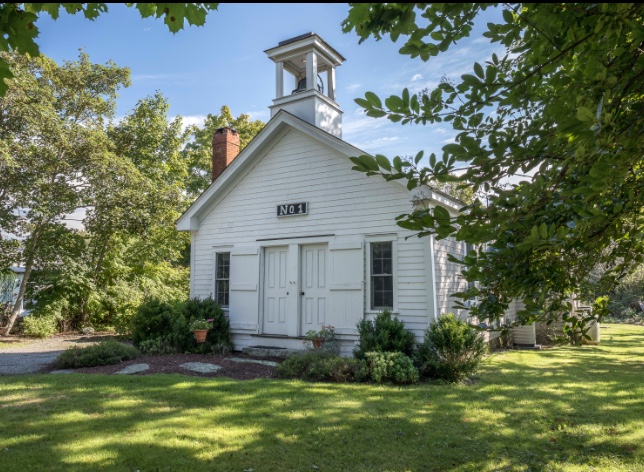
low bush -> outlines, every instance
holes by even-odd
[[[168,337],[159,337],[157,338],[149,339],[142,341],[138,344],[138,348],[142,354],[153,355],[162,355],[175,354],[178,352]]]
[[[82,348],[74,347],[62,353],[54,363],[54,367],[62,369],[69,369],[99,366],[116,364],[128,360],[134,359],[140,356],[140,352],[132,346],[126,345],[117,341],[111,340],[94,345]]]
[[[365,356],[368,372],[369,379],[377,383],[390,382],[401,384],[406,384],[417,383],[419,380],[419,374],[418,369],[414,366],[411,358],[400,352],[366,352]]]
[[[487,347],[480,333],[463,321],[456,317],[451,313],[442,316],[426,330],[423,343],[418,346],[415,359],[420,368],[420,374],[424,377],[441,379],[451,382],[457,382],[475,372],[487,351]]]
[[[280,377],[287,378],[294,378],[315,381],[342,382],[340,383],[367,380],[366,362],[355,359],[347,358],[343,358],[330,352],[320,351],[310,351],[301,354],[297,354],[290,356],[281,364],[277,367],[277,373]]]
[[[36,316],[33,315],[22,318],[22,327],[24,335],[40,338],[44,338],[52,336],[58,331],[57,321],[55,317],[49,316]]]
[[[367,352],[401,352],[407,356],[411,356],[413,352],[415,340],[413,333],[405,329],[403,321],[393,318],[389,310],[385,310],[378,314],[373,321],[369,320],[362,320],[358,322],[357,327],[359,334],[359,343],[354,352],[354,356],[359,359],[364,359]]]

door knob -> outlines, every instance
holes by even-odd
[[[305,292],[301,292],[301,295],[304,296],[305,294]]]

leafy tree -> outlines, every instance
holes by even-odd
[[[83,221],[84,233],[75,235],[76,244],[63,244],[63,238],[57,238],[61,243],[39,263],[34,283],[37,292],[34,314],[55,317],[63,329],[88,324],[103,326],[123,325],[147,295],[163,299],[184,297],[188,287],[188,269],[173,263],[181,257],[181,251],[188,243],[188,238],[175,230],[174,223],[187,203],[183,190],[187,172],[181,153],[189,134],[183,131],[180,117],[169,123],[167,113],[169,106],[166,99],[158,93],[138,102],[135,108],[117,124],[110,126],[107,132],[114,156],[92,180],[92,202]],[[54,264],[60,258],[65,258],[65,264]]]
[[[187,190],[192,197],[197,196],[207,188],[211,182],[212,160],[212,141],[214,132],[218,129],[224,127],[231,127],[238,131],[240,140],[240,150],[246,146],[266,124],[259,120],[251,121],[250,116],[244,113],[234,118],[228,106],[223,105],[218,115],[209,114],[205,120],[202,127],[195,126],[191,128],[193,140],[187,144],[184,152],[189,168],[190,173],[187,183]]]
[[[12,68],[16,76],[10,80],[9,92],[0,100],[0,147],[11,162],[0,175],[0,185],[4,197],[0,202],[3,231],[22,239],[22,251],[14,255],[26,269],[6,332],[10,332],[15,320],[33,269],[38,260],[42,260],[49,249],[57,246],[64,216],[92,204],[92,181],[100,175],[100,170],[116,160],[110,152],[108,139],[104,130],[107,119],[113,116],[115,95],[118,88],[129,83],[129,71],[109,63],[105,65],[90,64],[87,55],[82,54],[77,62],[67,62],[60,67],[46,57],[34,58],[24,55],[5,55],[1,56]]]
[[[93,20],[102,14],[108,12],[108,4],[104,3],[1,3],[0,8],[0,52],[16,52],[22,54],[28,54],[35,58],[40,54],[38,45],[35,40],[39,33],[36,23],[40,15],[44,13],[49,14],[55,21],[59,16],[61,9],[70,14],[82,13],[88,20]],[[158,18],[163,17],[164,22],[173,34],[183,29],[185,20],[190,25],[203,26],[208,11],[217,9],[219,3],[126,3],[128,7],[136,7],[143,18],[154,16]],[[11,64],[0,57],[0,97],[6,93],[8,86],[4,79],[13,77]]]
[[[396,156],[391,162],[383,156],[354,158],[354,169],[390,179],[405,179],[411,188],[431,183],[455,180],[487,193],[486,203],[478,199],[456,217],[439,207],[400,216],[398,224],[423,236],[435,234],[440,238],[455,235],[458,240],[476,244],[487,243],[487,249],[470,253],[463,261],[466,278],[481,283],[458,295],[465,300],[476,296],[480,302],[470,313],[488,324],[500,317],[514,298],[526,303],[518,318],[523,323],[560,317],[582,327],[587,320],[570,318],[570,296],[591,300],[594,293],[606,292],[643,260],[644,154],[642,136],[644,132],[644,47],[643,5],[630,3],[568,4],[504,4],[501,23],[489,23],[483,37],[506,48],[502,56],[493,55],[485,64],[473,63],[472,73],[442,83],[419,98],[406,90],[383,101],[371,91],[355,101],[372,117],[385,117],[395,122],[429,124],[449,122],[458,133],[456,141],[443,147],[443,157],[429,156],[429,167],[421,167],[422,152],[410,164]],[[424,61],[434,61],[468,35],[478,15],[492,4],[352,4],[343,31],[355,31],[362,41],[370,36],[404,40],[400,53]],[[535,175],[509,187],[503,185],[504,179],[517,173]],[[599,278],[587,277],[598,263],[607,268]],[[459,179],[449,176],[456,166],[469,166]],[[596,303],[601,316],[606,303]]]
[[[187,290],[188,269],[177,264],[189,239],[174,229],[174,222],[188,203],[184,190],[188,174],[182,151],[191,133],[182,131],[181,118],[168,122],[168,102],[159,94],[139,101],[133,111],[116,124],[112,123],[116,90],[129,82],[129,70],[110,64],[103,66],[90,63],[87,55],[82,54],[77,62],[68,62],[61,66],[44,57],[34,58],[14,54],[5,56],[15,72],[8,92],[0,101],[0,149],[5,149],[10,163],[0,177],[3,198],[0,213],[8,216],[2,220],[3,239],[20,238],[21,250],[9,255],[10,262],[25,266],[25,274],[5,333],[10,333],[21,303],[27,293],[37,300],[33,315],[54,318],[63,329],[87,324],[113,325],[130,316],[146,295],[168,298],[182,298]],[[84,209],[83,232],[70,229],[63,223],[68,214]]]

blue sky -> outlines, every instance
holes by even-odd
[[[353,100],[370,90],[384,98],[407,87],[413,92],[435,86],[442,76],[455,77],[470,72],[474,61],[482,62],[501,49],[481,37],[486,23],[500,17],[500,11],[487,11],[471,37],[449,52],[425,63],[397,54],[402,42],[396,44],[387,39],[377,42],[371,39],[359,45],[355,33],[343,34],[340,25],[349,10],[347,4],[221,4],[218,11],[209,13],[204,27],[187,27],[175,35],[171,34],[161,20],[141,18],[137,10],[120,5],[109,5],[109,12],[92,22],[78,15],[71,16],[64,13],[55,21],[45,14],[37,23],[40,30],[38,41],[42,52],[58,62],[77,59],[79,48],[88,53],[93,62],[103,63],[109,60],[132,70],[132,85],[120,92],[117,115],[123,116],[141,99],[159,90],[169,99],[172,115],[182,115],[187,123],[200,123],[208,113],[218,113],[222,105],[228,105],[234,115],[248,112],[254,119],[269,120],[268,108],[275,94],[273,62],[262,52],[277,45],[279,41],[311,31],[317,33],[348,60],[337,70],[337,100],[343,110],[343,139],[370,153],[381,153],[389,156],[414,154],[420,150],[439,153],[441,147],[454,137],[450,127],[441,125],[423,126],[394,124],[385,119],[375,119],[364,116]]]

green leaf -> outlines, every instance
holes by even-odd
[[[442,207],[437,205],[434,209],[434,216],[437,220],[443,224],[445,223],[449,223],[450,219],[450,216],[449,211]]]
[[[482,79],[486,78],[485,77],[485,74],[482,66],[477,62],[475,62],[474,65],[474,71],[477,76]]]
[[[384,155],[376,154],[375,159],[379,166],[380,167],[387,170],[391,170],[391,165],[389,161]]]
[[[361,155],[358,159],[361,165],[362,165],[366,168],[373,171],[378,171],[379,167],[376,161],[373,157],[366,155]]]
[[[594,122],[595,118],[593,112],[589,108],[581,106],[582,107],[578,107],[577,113],[576,116],[578,120],[586,122]]]
[[[377,95],[372,92],[365,92],[365,97],[369,104],[376,108],[382,108],[382,103],[380,99]]]
[[[9,86],[6,80],[13,78],[14,76],[9,67],[8,63],[0,56],[0,97],[5,95],[9,87]]]
[[[354,99],[354,102],[363,108],[368,109],[369,109],[372,107],[370,103],[366,100],[361,98],[358,98]]]

